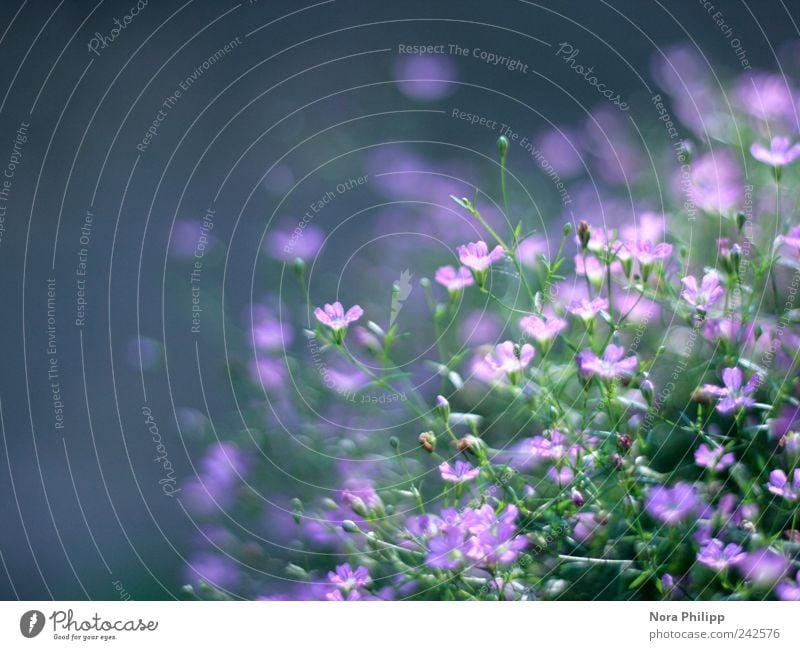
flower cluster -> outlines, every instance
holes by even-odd
[[[800,225],[796,222],[799,146],[791,138],[793,87],[776,93],[774,77],[752,74],[734,84],[730,106],[709,80],[697,93],[714,124],[699,124],[667,65],[657,74],[688,137],[678,151],[668,142],[660,171],[670,182],[659,184],[659,196],[647,196],[644,157],[629,143],[638,137],[626,122],[599,111],[593,121],[613,130],[616,149],[609,152],[591,124],[582,131],[588,159],[600,181],[582,194],[578,224],[554,207],[549,222],[559,223],[555,236],[526,223],[522,191],[510,195],[503,174],[496,189],[507,209],[454,199],[470,227],[435,222],[439,234],[456,252],[458,262],[423,246],[388,251],[421,278],[404,293],[403,311],[388,318],[380,309],[394,301],[376,289],[380,273],[342,287],[360,303],[347,309],[313,284],[303,283],[303,303],[287,309],[293,324],[277,321],[274,310],[259,311],[249,333],[258,353],[287,354],[284,369],[298,376],[265,386],[269,408],[262,407],[263,392],[247,402],[255,414],[242,438],[212,446],[196,481],[184,486],[192,512],[215,524],[203,533],[223,555],[257,568],[252,576],[225,559],[212,567],[206,547],[194,571],[217,598],[239,588],[254,597],[332,599],[540,599],[573,598],[800,599],[800,327]],[[259,520],[253,531],[229,530],[213,516],[221,504]],[[415,182],[383,188],[392,198],[421,191]],[[433,183],[432,190],[445,196],[464,188]],[[403,169],[418,169],[419,159],[407,153]],[[262,580],[280,565],[284,582]],[[274,547],[261,543],[266,533],[281,537]],[[556,150],[551,158],[579,174]],[[692,54],[683,51],[674,61],[684,66]],[[291,480],[277,475],[274,457]],[[541,140],[552,147],[553,133]]]

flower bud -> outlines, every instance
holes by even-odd
[[[581,492],[574,488],[571,493],[571,500],[576,506],[581,507],[585,504],[585,499]]]
[[[736,216],[737,227],[740,232],[743,228],[747,220],[747,219],[746,215],[742,212],[738,212]]]
[[[344,520],[342,523],[342,528],[345,532],[350,533],[356,533],[360,532],[359,527],[351,520]]]
[[[579,240],[583,249],[586,249],[590,240],[591,236],[591,229],[588,223],[584,219],[579,223],[577,232]]]
[[[436,410],[442,420],[446,425],[449,421],[450,413],[451,412],[449,403],[447,399],[441,395],[436,396]]]
[[[505,161],[509,146],[509,142],[507,138],[502,134],[497,140],[497,148],[499,156],[501,162]]]
[[[734,244],[731,248],[729,253],[733,270],[738,276],[740,266],[741,258],[741,254],[742,250],[739,244]]]
[[[400,445],[399,440],[396,436],[391,436],[389,440],[389,443],[392,449],[396,450],[395,451],[399,450]]]
[[[619,448],[623,451],[628,451],[632,445],[633,441],[630,435],[626,434],[618,434],[617,439],[617,443]]]
[[[420,444],[425,451],[432,454],[435,449],[436,443],[436,439],[435,434],[431,431],[427,431],[419,434],[418,439]]]
[[[646,402],[652,408],[654,400],[654,387],[652,383],[648,378],[641,383],[640,387],[640,391]]]
[[[293,263],[293,269],[296,274],[300,277],[302,277],[304,273],[305,269],[305,263],[303,259],[299,257],[296,257]]]
[[[568,222],[564,224],[562,232],[563,232],[563,236],[566,238],[567,237],[571,234],[572,230],[572,223]]]

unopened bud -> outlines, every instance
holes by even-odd
[[[576,506],[581,507],[585,504],[585,499],[581,492],[574,488],[571,493],[571,500]]]
[[[497,139],[497,143],[496,143],[499,156],[502,163],[505,159],[509,148],[509,141],[503,134]]]
[[[740,266],[741,258],[741,254],[742,250],[739,244],[733,244],[730,250],[731,265],[735,273],[738,275]]]
[[[627,434],[618,434],[617,439],[617,443],[620,450],[625,451],[629,450],[633,443],[631,436]]]
[[[305,269],[305,263],[303,259],[299,257],[296,257],[293,263],[293,269],[296,274],[301,277],[303,276]]]
[[[654,387],[652,383],[648,378],[641,383],[640,387],[640,391],[646,402],[652,408],[654,400]]]
[[[344,520],[342,523],[342,528],[345,532],[350,533],[356,533],[360,532],[360,530],[356,523],[351,520]]]
[[[739,212],[736,216],[737,229],[741,232],[747,220],[747,216],[743,212]]]
[[[449,423],[450,411],[451,413],[450,405],[447,399],[441,395],[436,396],[436,409],[438,414],[445,424]]]
[[[571,234],[572,230],[572,223],[568,222],[564,224],[563,229],[563,235],[565,238],[569,236]]]
[[[398,450],[400,446],[399,439],[395,436],[391,436],[389,440],[389,443],[392,449],[397,450]]]
[[[590,240],[591,236],[591,229],[588,223],[584,219],[579,223],[577,232],[579,240],[583,249],[586,249]]]

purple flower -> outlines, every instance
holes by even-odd
[[[317,319],[332,330],[337,337],[337,341],[341,342],[341,336],[343,331],[347,329],[348,325],[356,321],[363,315],[363,311],[361,307],[357,305],[353,306],[345,313],[342,304],[338,301],[332,304],[325,304],[323,309],[317,307],[314,312]]]
[[[581,298],[572,302],[568,309],[570,313],[579,317],[586,323],[594,320],[598,313],[608,308],[608,300],[601,298],[596,298],[591,301],[585,298]]]
[[[504,252],[502,246],[498,245],[489,253],[487,244],[483,241],[479,241],[475,243],[470,243],[458,247],[457,250],[461,263],[466,267],[478,272],[484,272],[494,263],[503,258]]]
[[[452,266],[449,265],[438,268],[435,275],[435,281],[447,288],[450,293],[454,293],[459,291],[468,286],[474,285],[474,279],[469,269],[463,266],[457,270]]]
[[[726,292],[720,283],[719,277],[716,273],[712,272],[704,275],[701,282],[701,286],[698,288],[697,282],[694,276],[686,276],[681,281],[684,288],[680,295],[688,303],[700,311],[705,311],[715,303]]]
[[[577,355],[577,361],[581,374],[586,377],[596,376],[609,381],[617,379],[623,382],[629,382],[638,367],[638,360],[635,355],[624,358],[625,351],[623,347],[609,343],[601,359],[589,349],[585,349]]]
[[[463,564],[466,558],[466,553],[467,543],[464,539],[464,532],[457,528],[449,529],[444,535],[439,535],[430,539],[428,543],[429,552],[426,559],[426,564],[431,567],[449,570],[453,571],[459,569]]]
[[[788,568],[788,563],[785,557],[767,548],[763,548],[746,554],[737,564],[737,568],[743,575],[745,579],[762,588],[771,588],[784,577]]]
[[[513,564],[527,545],[527,539],[523,536],[516,536],[516,528],[514,524],[502,522],[469,539],[470,545],[466,555],[480,564],[492,566]]]
[[[725,452],[724,447],[719,446],[712,448],[703,442],[696,450],[694,456],[695,462],[698,466],[717,471],[721,471],[734,464],[736,460],[733,452]]]
[[[791,164],[800,157],[800,143],[792,144],[790,138],[781,136],[777,136],[772,138],[769,149],[758,142],[753,143],[750,149],[752,156],[761,162],[775,167],[779,167]]]
[[[290,264],[297,258],[308,260],[317,255],[325,240],[324,232],[318,228],[309,225],[304,228],[296,227],[292,224],[287,223],[277,230],[269,234],[265,241],[264,249],[270,256]]]
[[[793,473],[793,479],[790,485],[787,475],[783,470],[778,469],[772,471],[769,476],[768,490],[774,494],[790,501],[796,501],[800,496],[800,469],[795,469]]]
[[[776,594],[780,600],[787,601],[800,601],[800,570],[796,576],[794,581],[788,579],[778,584],[775,589]]]
[[[328,576],[331,583],[346,593],[354,589],[367,586],[372,581],[368,571],[365,567],[360,566],[354,571],[349,563],[345,563],[337,566],[335,571],[329,571]]]
[[[517,377],[530,363],[535,354],[535,350],[530,344],[526,344],[519,346],[510,341],[506,341],[497,345],[494,352],[486,355],[485,360],[488,365],[497,372],[501,372],[506,374],[513,378]]]
[[[717,411],[723,414],[727,414],[740,409],[752,406],[756,402],[751,396],[760,383],[760,376],[756,374],[752,376],[746,385],[742,386],[743,377],[742,372],[738,367],[724,369],[722,373],[724,387],[720,387],[710,384],[706,384],[701,387],[701,391],[705,394],[721,398],[716,407]]]
[[[455,483],[459,484],[473,480],[480,474],[480,468],[472,468],[469,463],[460,460],[455,462],[455,468],[451,467],[449,463],[445,461],[438,466],[441,474],[442,479],[446,482]]]
[[[697,562],[717,571],[721,571],[745,558],[746,555],[741,546],[731,543],[725,546],[719,539],[712,539],[701,548],[697,555]]]
[[[567,322],[561,318],[553,317],[546,320],[532,314],[524,317],[520,321],[520,326],[523,332],[541,345],[545,346],[552,342],[557,335],[567,327]]]
[[[680,482],[671,488],[664,486],[656,486],[649,491],[646,502],[646,509],[651,516],[667,525],[675,525],[695,516],[701,505],[695,489],[691,484]]]
[[[420,56],[406,55],[398,57],[394,67],[394,77],[400,90],[407,96],[417,100],[426,101],[432,101],[442,99],[454,93],[459,86],[455,81],[458,76],[456,67],[452,60],[445,56],[439,55],[426,55]]]

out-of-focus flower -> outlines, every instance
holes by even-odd
[[[750,151],[755,159],[768,165],[775,167],[780,167],[788,165],[792,163],[800,157],[800,143],[792,144],[790,138],[781,136],[777,136],[772,138],[769,148],[757,142],[752,144]]]
[[[623,347],[609,344],[603,354],[602,358],[598,357],[591,349],[585,349],[577,355],[577,361],[581,374],[585,377],[597,376],[609,381],[616,379],[626,383],[630,380],[638,367],[638,360],[635,355],[623,358],[625,351]]]
[[[568,309],[569,313],[577,316],[587,323],[592,322],[601,311],[608,309],[608,300],[601,298],[595,298],[591,300],[584,298],[572,302]]]
[[[680,481],[671,488],[659,485],[649,491],[646,501],[647,512],[654,518],[667,525],[676,525],[695,516],[701,505],[696,489],[691,485]]]
[[[776,469],[771,472],[769,476],[769,482],[767,485],[769,491],[774,494],[790,501],[796,501],[800,496],[800,469],[794,469],[791,484],[784,470]]]
[[[599,288],[602,284],[606,274],[606,265],[602,263],[593,255],[585,256],[579,254],[574,257],[575,269],[575,273],[581,277],[586,276],[594,288]]]
[[[717,571],[721,571],[745,558],[745,554],[741,546],[731,543],[725,545],[718,539],[712,539],[701,548],[697,555],[697,562]]]
[[[800,570],[793,581],[788,579],[779,583],[775,588],[775,592],[779,599],[785,601],[800,601]]]
[[[736,566],[745,579],[762,588],[772,588],[784,577],[787,571],[789,564],[786,558],[768,548],[764,548],[752,552],[746,553],[745,557],[739,560]]]
[[[365,567],[359,566],[354,571],[349,563],[345,563],[337,566],[335,570],[328,573],[328,577],[332,585],[337,587],[346,593],[358,588],[367,586],[372,581],[368,571]]]
[[[794,89],[790,87],[788,80],[782,75],[773,73],[753,72],[739,78],[734,88],[732,95],[738,108],[743,110],[767,124],[778,121],[794,123],[797,109]]]
[[[332,304],[325,304],[323,309],[316,307],[314,314],[318,321],[332,330],[337,341],[341,343],[344,332],[350,324],[357,321],[363,314],[363,310],[360,306],[355,305],[345,312],[341,303],[338,301]]]
[[[456,269],[449,265],[438,268],[435,274],[435,281],[447,288],[448,292],[453,293],[457,293],[466,287],[474,284],[474,279],[469,269],[463,266]]]
[[[724,447],[719,446],[712,448],[703,442],[696,450],[694,456],[695,462],[698,466],[707,468],[716,471],[721,471],[731,466],[735,463],[735,456],[733,452],[725,452]]]
[[[672,254],[672,245],[663,242],[653,246],[652,242],[648,240],[639,240],[625,246],[630,253],[638,262],[641,272],[643,280],[646,282],[654,265],[667,259]]]
[[[686,179],[681,172],[678,177],[678,183],[683,191],[694,204],[709,213],[720,214],[727,214],[736,208],[742,200],[743,192],[740,171],[732,156],[725,151],[715,151],[695,159],[692,164],[690,177]]]
[[[561,318],[553,317],[547,319],[531,314],[520,319],[520,326],[524,334],[532,338],[543,347],[547,347],[555,338],[555,337],[567,327],[567,322]]]
[[[712,384],[706,384],[701,387],[701,391],[705,394],[721,398],[716,407],[717,411],[723,414],[728,414],[743,408],[747,408],[755,404],[755,399],[751,396],[757,388],[760,382],[760,376],[755,373],[743,387],[743,375],[741,369],[734,367],[724,369],[722,375],[724,387],[720,387]]]
[[[488,365],[497,372],[502,372],[509,376],[512,380],[518,377],[524,369],[528,367],[535,354],[535,350],[531,344],[516,345],[513,341],[507,341],[498,344],[493,352],[486,355],[485,360]]]
[[[725,288],[721,285],[719,277],[716,273],[711,272],[704,275],[702,279],[700,287],[698,287],[697,282],[694,276],[687,276],[681,279],[684,288],[679,296],[699,311],[705,312],[725,294]]]
[[[504,251],[501,245],[497,245],[489,252],[487,244],[483,241],[469,243],[458,247],[457,250],[461,262],[464,266],[477,272],[484,272],[494,263],[502,259],[504,255]]]
[[[443,481],[458,484],[464,483],[475,479],[480,473],[480,468],[474,468],[468,463],[460,460],[455,462],[455,467],[451,466],[448,462],[442,462],[439,466],[439,468]]]
[[[306,261],[315,257],[321,248],[325,238],[324,232],[318,228],[302,223],[304,227],[285,225],[266,236],[264,249],[268,255],[283,262],[290,263],[299,258]]]
[[[443,55],[425,55],[421,56],[399,56],[394,67],[394,77],[401,92],[410,98],[423,101],[435,101],[449,96],[457,90],[458,86],[455,82],[458,76],[456,67],[451,59]]]
[[[466,559],[466,555],[467,543],[464,538],[464,532],[457,528],[453,528],[445,533],[431,538],[428,542],[428,554],[426,558],[426,564],[430,567],[449,570],[456,570],[460,568]]]
[[[263,351],[269,351],[280,350],[292,343],[294,334],[289,324],[278,319],[272,311],[260,304],[253,307],[252,327],[251,332],[253,342],[256,348]]]

